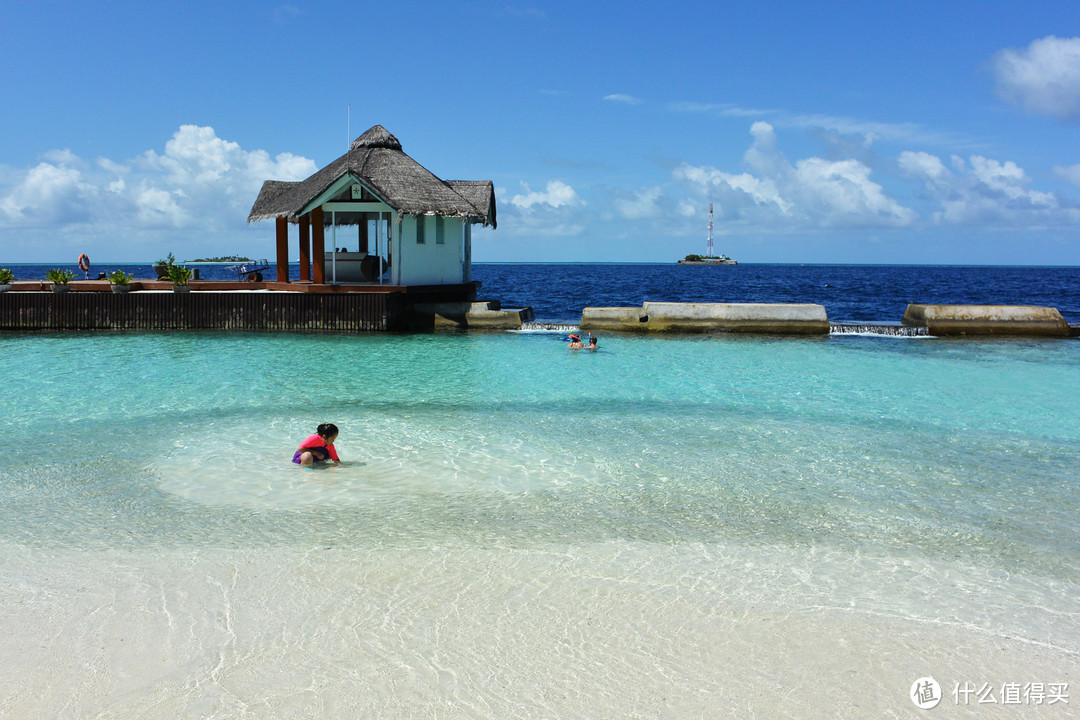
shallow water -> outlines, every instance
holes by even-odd
[[[0,651],[11,676],[0,691],[0,715],[365,716],[469,717],[908,716],[910,682],[931,673],[948,693],[956,682],[1069,682],[1080,660],[1080,412],[1080,343],[1073,341],[951,341],[911,338],[602,338],[600,352],[568,352],[556,333],[343,336],[210,333],[23,334],[0,337],[0,556],[0,629],[19,640]],[[288,462],[297,443],[326,420],[337,423],[343,466],[303,470]],[[978,714],[946,697],[947,712]],[[1040,717],[1063,712],[1060,704],[1037,708]]]

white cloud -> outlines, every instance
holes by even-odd
[[[759,117],[776,113],[776,110],[743,108],[731,103],[714,103],[685,101],[670,104],[668,109],[680,113],[702,113],[715,115],[721,117],[737,117],[741,118],[754,117]]]
[[[971,156],[967,161],[957,156],[950,157],[951,171],[940,158],[924,152],[902,152],[898,159],[899,168],[910,176],[924,182],[927,193],[938,205],[932,217],[936,223],[974,225],[1008,225],[1034,227],[1053,225],[1070,225],[1080,221],[1080,210],[1064,202],[1052,193],[1038,191],[1027,187],[1032,183],[1024,170],[1011,161],[1004,162],[978,155]]]
[[[662,198],[663,194],[660,187],[654,187],[634,192],[622,194],[613,201],[614,208],[624,219],[637,220],[655,216],[660,212],[658,201]]]
[[[879,141],[927,144],[939,146],[972,146],[971,140],[966,138],[929,129],[917,123],[887,123],[842,116],[819,114],[796,114],[777,108],[769,109],[745,108],[729,103],[687,102],[670,103],[667,107],[671,112],[708,114],[716,117],[759,118],[767,117],[771,125],[782,128],[803,128],[844,137],[846,142],[854,142],[866,148]]]
[[[568,205],[576,205],[583,204],[577,194],[572,187],[558,180],[552,180],[547,183],[545,191],[533,191],[525,182],[520,183],[526,192],[513,196],[510,202],[516,207],[524,211],[528,211],[539,205],[545,205],[556,208]]]
[[[602,98],[606,101],[632,105],[637,105],[644,102],[642,99],[624,94],[610,94]]]
[[[800,159],[793,166],[779,149],[774,128],[769,123],[758,121],[751,126],[753,142],[742,159],[751,172],[733,174],[706,167],[695,167],[685,163],[674,171],[673,177],[701,195],[715,199],[721,218],[752,223],[806,227],[869,226],[897,227],[909,225],[917,219],[917,214],[886,195],[882,187],[870,179],[871,169],[854,158],[834,161],[816,157]]]
[[[149,227],[183,227],[190,218],[176,201],[184,196],[179,191],[169,192],[143,183],[134,196],[137,212],[137,216],[143,225]]]
[[[84,221],[90,213],[95,197],[95,188],[85,180],[81,171],[68,165],[43,162],[24,173],[10,190],[0,195],[0,225],[9,223],[38,227],[55,223],[61,225]]]
[[[1080,121],[1080,37],[1066,38],[1050,36],[1033,41],[1026,49],[1006,49],[997,54],[992,63],[999,95],[1008,102],[1021,106],[1030,112],[1051,116],[1064,121]]]
[[[580,235],[586,230],[580,212],[585,204],[572,187],[559,180],[547,181],[544,191],[534,191],[524,182],[520,183],[525,192],[511,196],[509,202],[501,205],[506,209],[500,212],[499,223],[501,233],[505,230],[507,236],[571,237]],[[502,188],[496,188],[496,196],[506,197],[507,191]]]
[[[900,154],[898,161],[901,170],[910,175],[917,176],[924,176],[932,180],[937,180],[949,174],[940,158],[925,152],[919,152],[905,151]]]
[[[64,165],[72,167],[82,167],[86,164],[69,149],[64,149],[60,150],[52,150],[48,151],[42,155],[42,159],[46,162],[55,165]]]
[[[0,186],[0,231],[38,229],[42,239],[33,242],[52,242],[52,236],[77,234],[88,250],[96,243],[113,248],[118,240],[126,244],[144,242],[149,232],[185,230],[175,238],[213,237],[210,233],[244,233],[247,215],[264,179],[300,180],[317,170],[314,161],[284,152],[273,159],[265,150],[244,151],[238,144],[218,137],[212,128],[184,124],[165,144],[163,155],[151,149],[131,160],[97,158],[91,164],[67,149],[48,151],[36,167],[6,173]]]
[[[1069,166],[1059,166],[1054,168],[1054,172],[1060,177],[1075,185],[1080,186],[1080,164]]]
[[[306,177],[317,169],[313,161],[287,153],[280,154],[273,161],[265,150],[243,151],[237,143],[218,138],[212,127],[183,125],[166,144],[164,156],[151,150],[146,152],[137,163],[152,174],[160,176],[163,184],[186,190],[192,196],[203,194],[198,190],[211,190],[216,194],[249,196],[257,193],[265,179],[297,180]]]

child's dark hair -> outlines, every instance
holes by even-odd
[[[317,430],[317,434],[322,437],[329,437],[333,435],[337,435],[339,431],[336,425],[329,423],[323,423],[318,426]]]

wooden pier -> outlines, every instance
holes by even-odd
[[[39,283],[18,283],[12,291],[0,293],[0,331],[105,330],[189,330],[200,329],[294,331],[370,332],[402,330],[409,327],[411,310],[416,303],[475,296],[475,285],[417,287],[379,286],[305,286],[290,282],[288,290],[266,289],[266,283],[240,290],[230,289],[238,283],[194,282],[192,292],[174,292],[163,283],[141,282],[138,290],[126,293],[113,293],[107,284],[91,282],[74,283],[68,292],[57,293],[41,288]]]

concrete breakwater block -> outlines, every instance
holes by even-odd
[[[465,328],[498,330],[521,329],[523,322],[532,321],[534,317],[532,308],[503,309],[498,301],[422,303],[414,305],[412,315],[413,327],[422,328]]]
[[[939,305],[909,304],[902,319],[903,324],[918,327],[926,327],[930,334],[943,336],[954,335],[1011,335],[1057,337],[1070,337],[1073,332],[1068,323],[1056,308],[1035,306],[979,305]]]
[[[703,303],[645,302],[642,307],[584,308],[580,326],[582,330],[597,330],[631,332],[671,332],[675,333],[716,332],[737,332],[811,335],[829,334],[829,324],[825,307],[814,304]]]

